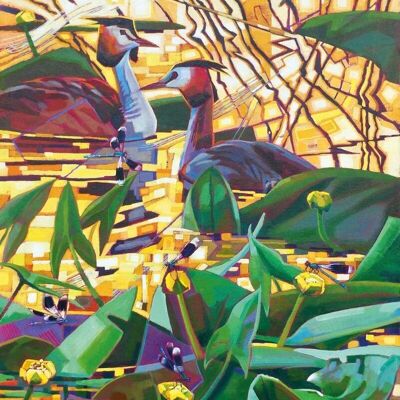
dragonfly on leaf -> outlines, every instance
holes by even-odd
[[[342,263],[331,263],[327,265],[321,265],[316,263],[312,263],[306,260],[305,265],[305,271],[312,272],[317,274],[321,273],[335,283],[339,285],[343,288],[346,288],[346,285],[338,280],[331,274],[328,271],[341,274],[348,274],[353,272],[353,268]]]

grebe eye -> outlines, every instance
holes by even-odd
[[[178,73],[176,71],[172,71],[169,81],[169,82],[178,78]]]

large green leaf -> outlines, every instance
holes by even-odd
[[[257,272],[259,276],[262,273],[267,274],[283,281],[290,283],[292,283],[294,278],[302,271],[299,268],[284,262],[280,254],[274,250],[256,240],[253,235],[249,234],[249,240],[252,252],[250,253],[253,260],[251,267],[254,278]]]
[[[0,321],[0,325],[3,325],[12,322],[27,318],[32,316],[32,313],[26,308],[17,303],[13,302],[15,303],[12,303],[7,312]],[[5,307],[8,301],[9,300],[3,297],[0,297],[0,312]]]
[[[284,343],[288,346],[307,346],[339,338],[354,336],[381,327],[393,324],[400,322],[400,302],[387,303],[355,308],[351,308],[326,314],[319,315],[307,321],[294,332]]]
[[[240,232],[240,220],[238,207],[236,201],[228,183],[217,169],[213,168],[209,168],[200,176],[190,190],[185,205],[183,219],[183,225],[185,228],[206,233]]]
[[[187,273],[191,281],[193,290],[184,294],[185,299],[190,315],[193,327],[198,338],[202,346],[206,346],[212,334],[226,322],[234,306],[242,299],[247,296],[250,292],[227,279],[221,277],[203,270],[188,269]],[[185,341],[184,329],[178,316],[177,309],[177,305],[174,301],[176,296],[165,295],[167,303],[169,318],[173,333],[179,340]]]
[[[0,262],[0,266],[12,269],[18,274],[19,278],[22,282],[30,287],[42,292],[58,296],[58,292],[55,291],[42,285],[53,285],[80,291],[82,289],[72,284],[65,282],[60,281],[43,275],[31,272],[24,267],[15,264],[9,263]]]
[[[398,66],[400,63],[400,54],[398,50],[400,43],[399,35],[400,25],[400,16],[398,12],[366,11],[351,11],[353,12],[332,13],[325,15],[312,18],[305,22],[296,32],[306,36],[313,37],[319,40],[349,51],[354,54],[370,59],[380,67],[386,75],[389,80],[396,83],[400,83],[400,74]]]
[[[376,399],[383,400],[388,399],[395,383],[397,373],[400,366],[400,357],[394,356],[389,358],[377,356],[368,356],[364,358],[356,358],[353,362],[341,363],[335,360],[330,361],[327,366],[311,375],[308,380],[312,383],[320,387],[324,395],[323,399],[364,400]]]
[[[5,371],[18,371],[25,359],[44,359],[54,348],[54,346],[48,342],[41,339],[28,336],[22,336],[0,344],[0,370]]]
[[[293,390],[278,379],[267,375],[258,375],[252,383],[249,389],[247,400],[311,400],[325,398],[320,396],[319,394],[313,391],[309,391]]]
[[[261,238],[282,239],[303,248],[316,247],[327,248],[318,235],[315,211],[309,208],[306,199],[308,193],[315,190],[329,192],[333,199],[333,204],[329,212],[324,215],[327,232],[332,241],[342,248],[363,253],[368,251],[375,241],[385,223],[388,216],[395,216],[400,217],[400,179],[386,174],[343,168],[326,168],[306,172],[289,177],[281,181],[262,199],[240,210],[242,234],[246,234],[249,225],[255,225],[263,211],[267,216],[264,226],[257,237]]]
[[[271,274],[270,269],[266,268],[263,263],[263,259],[259,253],[259,249],[256,245],[256,242],[254,236],[251,231],[250,226],[248,234],[250,249],[249,276],[252,285],[254,289],[260,289],[261,301],[264,311],[266,317],[268,318],[271,290]]]
[[[3,253],[3,261],[8,261],[15,253],[27,235],[29,227],[32,221],[44,206],[48,198],[50,191],[55,180],[51,180],[28,191],[20,194],[9,201],[0,211],[0,229],[10,229]]]
[[[100,253],[102,253],[111,233],[119,209],[123,203],[126,196],[133,182],[137,175],[136,171],[128,177],[122,186],[116,184],[114,188],[95,200],[86,208],[81,217],[81,224],[82,228],[86,228],[97,222],[100,222],[99,235]]]
[[[157,386],[153,380],[151,374],[147,373],[142,373],[140,374],[130,374],[117,378],[110,382],[100,389],[94,397],[94,400],[108,400],[113,399],[136,400],[160,400],[161,398],[157,390]]]
[[[400,218],[389,217],[375,243],[366,256],[360,265],[352,278],[352,281],[379,281],[400,282]]]
[[[55,218],[55,224],[53,236],[51,240],[50,256],[50,260],[53,276],[58,277],[60,265],[62,259],[68,247],[73,246],[78,254],[91,266],[96,267],[96,255],[92,245],[85,236],[82,231],[77,204],[69,181],[65,186],[61,195],[58,205]]]
[[[394,302],[399,300],[400,290],[400,284],[379,282],[347,282],[345,290],[338,285],[331,284],[326,287],[325,293],[317,298],[313,297],[306,297],[294,322],[293,330],[297,329],[308,320],[319,315],[350,308],[367,306],[376,304]],[[291,290],[282,292],[275,293],[271,296],[270,305],[269,321],[268,322],[262,317],[260,323],[260,333],[264,333],[270,336],[279,337],[292,309],[298,295],[298,290]]]
[[[238,361],[246,376],[249,369],[251,349],[251,343],[257,331],[260,316],[261,298],[260,291],[258,290],[244,298],[234,307],[225,325],[220,328],[214,333],[209,342],[206,349],[205,366],[207,367],[211,361],[229,353]]]
[[[208,271],[221,276],[224,276],[229,270],[231,268],[243,258],[246,256],[250,248],[250,244],[246,243],[243,247],[238,253],[228,260],[218,263],[207,269]],[[253,232],[253,236],[256,237],[262,227],[264,223],[265,218],[265,214],[263,213],[260,218]]]
[[[71,334],[46,358],[53,361],[56,367],[57,375],[61,377],[80,377],[78,378],[90,377],[100,365],[104,363],[118,344],[123,336],[123,332],[118,325],[122,321],[128,321],[131,315],[131,311],[136,297],[137,288],[132,288],[125,293],[120,295],[104,305],[94,314],[82,324]]]

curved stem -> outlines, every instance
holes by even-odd
[[[82,279],[85,284],[86,287],[98,305],[100,307],[104,305],[104,303],[100,296],[90,282],[90,281],[86,275],[82,266],[80,262],[74,247],[72,243],[70,243],[69,246],[71,253],[73,257],[76,268]]]
[[[193,327],[188,310],[186,304],[183,294],[184,293],[176,294],[180,310],[190,344],[197,359],[200,360],[204,358],[204,352],[199,342]]]
[[[19,282],[17,286],[13,292],[7,303],[2,311],[1,310],[0,317],[0,322],[3,317],[4,317],[20,290],[24,284],[24,282],[20,281]]]
[[[335,245],[330,239],[327,233],[323,217],[324,210],[317,209],[317,219],[318,233],[321,239],[326,245],[334,250],[339,250],[338,246]]]
[[[201,398],[201,400],[206,400],[210,398],[216,388],[219,384],[225,373],[229,365],[232,356],[231,352],[228,352],[228,353],[225,360],[223,365],[218,374],[206,392]]]
[[[29,385],[29,386],[25,394],[24,399],[25,400],[30,400],[33,393],[34,388],[33,385]]]
[[[297,298],[290,315],[285,325],[277,344],[277,347],[283,347],[288,337],[296,317],[300,309],[300,308],[304,301],[305,297],[302,293],[300,293]]]

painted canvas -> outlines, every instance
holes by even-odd
[[[400,4],[398,0],[0,0],[0,398],[32,400],[371,400],[400,399]]]

